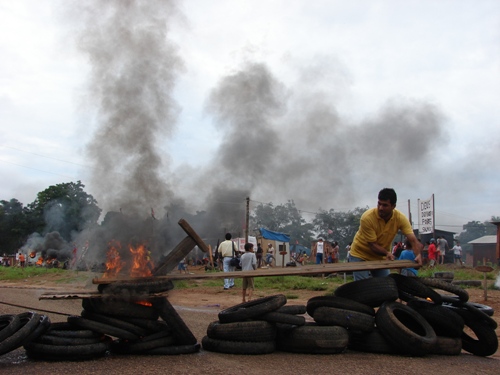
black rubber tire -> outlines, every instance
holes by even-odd
[[[78,360],[89,359],[101,356],[104,356],[108,349],[109,345],[109,340],[105,340],[101,342],[87,345],[82,345],[66,346],[43,344],[32,342],[26,345],[25,347],[28,357],[36,359],[49,360],[58,360],[62,361],[69,360]]]
[[[306,305],[285,305],[274,311],[285,314],[300,315],[306,314],[307,310],[306,309]]]
[[[319,307],[331,307],[354,311],[364,313],[375,317],[375,312],[374,308],[362,303],[357,302],[351,299],[331,295],[333,296],[319,296],[310,298],[307,302],[306,307],[308,315],[312,316],[313,318],[315,309]]]
[[[418,278],[421,282],[428,286],[432,288],[446,291],[456,295],[462,302],[467,302],[469,298],[467,291],[462,288],[458,286],[445,281],[441,279],[425,278]]]
[[[464,320],[459,314],[441,305],[437,305],[421,300],[413,300],[408,302],[408,306],[415,310],[426,319],[433,328],[437,336],[456,338],[460,338],[464,328]]]
[[[393,346],[381,333],[379,328],[375,327],[371,332],[349,332],[349,342],[348,349],[357,351],[373,353],[384,354],[399,354],[397,347]]]
[[[399,294],[399,298],[404,301],[408,301],[412,297],[428,298],[438,305],[442,303],[441,295],[431,288],[420,282],[418,278],[412,277],[408,277],[400,274],[392,273],[389,277],[393,278],[396,282]]]
[[[52,323],[46,333],[55,336],[71,338],[85,338],[100,337],[102,334],[86,329],[81,329],[77,326],[66,322],[56,323]]]
[[[385,302],[378,310],[375,317],[376,325],[387,340],[394,346],[398,347],[402,353],[414,356],[422,356],[431,352],[432,348],[435,343],[437,335],[431,326],[423,317],[410,307],[397,302]]]
[[[36,329],[40,322],[40,315],[36,313],[32,312],[26,312],[24,313],[18,314],[21,324],[20,328],[14,333],[5,339],[0,343],[0,355],[2,355],[16,349],[21,346],[25,339]]]
[[[21,346],[23,346],[28,343],[32,341],[36,341],[39,337],[46,333],[50,328],[51,327],[51,323],[50,318],[46,315],[41,315],[40,318],[38,326],[28,335],[22,343]]]
[[[142,341],[149,341],[154,340],[165,337],[169,336],[173,336],[172,331],[169,329],[164,329],[166,330],[159,331],[151,334],[147,336],[142,337],[141,340]]]
[[[442,272],[435,272],[433,273],[433,277],[437,279],[443,279],[448,281],[446,282],[448,282],[454,279],[454,272],[444,271]]]
[[[99,284],[98,291],[105,295],[135,297],[139,298],[142,297],[147,297],[152,294],[165,292],[173,289],[175,284],[169,279],[157,279],[153,278],[149,279],[131,282],[116,282],[108,284]]]
[[[161,318],[166,322],[168,327],[171,329],[173,334],[176,339],[176,344],[181,345],[193,345],[197,343],[197,340],[190,329],[182,319],[175,309],[166,298],[155,298],[153,301],[153,305],[158,311]]]
[[[340,326],[349,330],[365,332],[369,332],[373,330],[375,326],[374,317],[367,314],[355,311],[329,307],[318,307],[314,313],[314,319],[318,325],[325,326]]]
[[[82,306],[85,310],[105,315],[124,317],[138,318],[154,320],[157,320],[159,316],[157,311],[153,307],[131,302],[119,301],[115,301],[106,299],[90,298],[84,298],[82,301]]]
[[[209,351],[230,354],[253,355],[269,354],[274,352],[276,349],[276,342],[274,341],[249,342],[237,341],[221,340],[209,338],[207,335],[202,338],[202,346],[204,350]]]
[[[68,346],[83,345],[87,345],[101,342],[102,338],[97,337],[91,338],[70,338],[48,335],[46,334],[41,336],[36,340],[32,341],[40,344],[59,345]]]
[[[450,309],[460,315],[465,320],[471,313],[475,318],[475,319],[484,323],[488,325],[494,329],[496,329],[498,326],[497,322],[490,316],[480,309],[478,309],[475,305],[468,302],[463,303],[446,303],[442,305],[449,309]]]
[[[274,311],[286,304],[286,296],[281,294],[265,297],[236,305],[221,311],[218,315],[219,321],[222,323],[227,323],[239,321],[242,321],[260,316],[266,313]]]
[[[13,334],[20,328],[21,324],[21,322],[18,315],[14,314],[7,314],[3,315],[0,315],[0,323],[1,323],[3,327],[0,331],[0,342],[1,342]]]
[[[115,317],[112,317],[101,314],[90,312],[84,309],[81,314],[83,318],[91,320],[102,323],[122,329],[132,333],[140,337],[149,335],[149,331],[143,328],[137,326],[131,323],[127,322]]]
[[[221,324],[219,321],[215,321],[210,323],[207,329],[207,337],[214,339],[232,341],[258,342],[267,341],[271,341],[276,339],[276,326],[266,321],[253,321],[237,322]]]
[[[377,307],[387,301],[394,301],[399,298],[398,289],[395,280],[389,277],[374,277],[350,282],[340,286],[335,290],[334,295],[340,297],[348,298],[372,307]]]
[[[308,324],[288,330],[278,330],[278,334],[276,342],[278,350],[295,353],[314,354],[335,354],[343,352],[347,347],[349,340],[349,336],[348,332],[345,328],[337,326],[320,326],[313,323]]]
[[[172,336],[167,336],[159,338],[153,340],[143,341],[130,342],[118,340],[111,343],[110,348],[110,352],[116,354],[141,354],[146,351],[147,351],[161,347],[170,346],[175,344],[175,338]]]
[[[171,355],[190,354],[194,353],[199,352],[201,345],[198,343],[191,345],[175,345],[163,347],[156,348],[142,353],[142,354],[153,355]]]
[[[152,333],[165,330],[169,328],[166,322],[161,320],[155,320],[136,318],[128,318],[122,317],[121,320],[135,325],[142,328],[147,329],[148,333]]]
[[[469,306],[471,306],[481,311],[485,314],[491,317],[492,316],[494,315],[494,309],[490,306],[482,304],[471,302],[470,301],[463,303],[465,302],[460,301],[458,297],[454,296],[444,295],[442,297],[444,303],[449,304],[460,307]]]
[[[461,313],[464,318],[465,324],[468,327],[473,331],[477,338],[477,339],[470,336],[464,332],[462,334],[462,349],[470,353],[479,356],[489,356],[494,354],[498,349],[498,338],[494,328],[482,321],[477,319],[475,315],[469,311],[464,310]]]
[[[436,342],[432,350],[432,354],[441,355],[460,355],[462,350],[462,341],[460,337],[449,337],[437,336]]]
[[[273,311],[265,314],[261,316],[255,318],[255,319],[262,320],[272,323],[278,323],[294,325],[300,326],[306,323],[305,317],[300,315],[285,314],[283,313]]]
[[[132,333],[123,329],[112,326],[106,324],[83,318],[79,316],[69,316],[67,319],[69,323],[77,326],[81,328],[87,329],[98,333],[115,337],[134,341],[139,339],[139,336]]]

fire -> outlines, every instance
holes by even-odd
[[[36,264],[37,266],[41,266],[42,265],[44,260],[43,257],[40,256],[37,261]]]
[[[36,251],[32,251],[33,252],[30,252],[29,256],[31,257],[29,258],[33,258],[32,259],[36,257]]]
[[[108,245],[109,249],[106,256],[106,269],[105,273],[103,277],[115,277],[121,270],[124,265],[124,262],[122,262],[119,250],[121,249],[121,244],[117,241],[112,240]]]
[[[152,270],[154,267],[153,263],[150,258],[150,253],[147,248],[147,246],[143,244],[135,246],[131,245],[128,245],[128,249],[131,257],[121,255],[123,250],[119,241],[112,240],[108,245],[108,248],[106,266],[106,270],[103,277],[108,277],[110,278],[115,277],[123,271],[121,270],[128,271],[131,277],[147,277],[152,276]],[[131,258],[130,263],[124,261],[122,258],[126,259]]]
[[[151,261],[149,252],[145,245],[140,245],[135,248],[131,245],[129,245],[129,250],[133,257],[132,266],[129,274],[133,277],[145,277],[152,276],[152,271],[153,265]]]
[[[151,307],[154,305],[151,302],[147,301],[137,301],[134,303],[145,306]]]

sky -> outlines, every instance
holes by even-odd
[[[500,2],[482,0],[430,1],[321,1],[239,0],[131,1],[70,1],[0,0],[0,200],[18,199],[24,206],[34,201],[38,192],[56,184],[80,180],[105,211],[125,207],[132,212],[165,214],[166,206],[180,202],[193,213],[219,203],[241,207],[247,195],[254,206],[260,203],[284,204],[291,199],[307,219],[320,210],[348,211],[358,207],[374,207],[379,189],[392,186],[398,192],[398,208],[407,214],[409,209],[416,224],[418,201],[435,197],[436,228],[460,233],[461,225],[473,220],[484,221],[500,214],[500,123]]]

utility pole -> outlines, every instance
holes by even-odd
[[[248,196],[246,199],[246,208],[245,227],[245,244],[248,243],[249,231],[249,205],[250,199]]]

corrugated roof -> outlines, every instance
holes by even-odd
[[[497,236],[495,235],[487,235],[468,242],[470,244],[495,244],[497,241]]]

